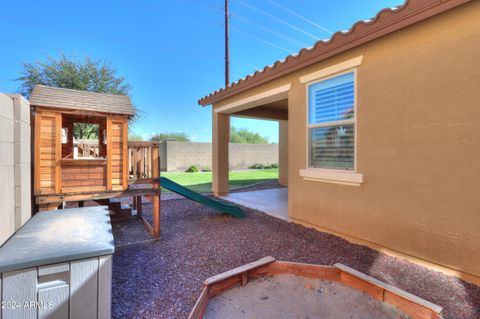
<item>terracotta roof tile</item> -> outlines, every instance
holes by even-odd
[[[206,106],[285,75],[303,68],[378,38],[385,35],[409,26],[415,23],[473,0],[408,0],[401,6],[382,9],[374,18],[357,22],[348,30],[335,32],[329,39],[316,42],[314,46],[302,49],[297,53],[288,56],[284,59],[274,62],[273,64],[251,74],[209,94],[198,100],[199,105]]]

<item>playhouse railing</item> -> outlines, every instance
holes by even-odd
[[[79,159],[86,158],[98,158],[100,153],[99,148],[99,144],[98,140],[75,140],[74,143],[75,154],[74,157]]]
[[[141,141],[128,141],[128,158],[129,180],[152,180],[158,178],[160,175],[160,155],[159,142]]]

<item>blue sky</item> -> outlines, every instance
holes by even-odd
[[[223,0],[89,0],[75,1],[55,0],[33,1],[3,1],[2,8],[5,13],[0,20],[0,92],[16,92],[20,83],[13,81],[20,74],[22,62],[31,62],[64,53],[109,60],[133,87],[131,94],[134,103],[144,111],[145,117],[131,130],[147,137],[153,133],[169,131],[186,133],[195,141],[211,141],[211,109],[198,106],[197,99],[223,86],[224,81],[223,64]],[[334,31],[348,29],[356,20],[372,18],[381,8],[403,4],[402,0],[373,0],[369,1],[347,0],[332,1],[324,0],[293,1],[281,0],[230,0],[231,23],[231,79],[235,80],[305,47],[313,45],[316,39],[326,39],[331,35],[323,29]],[[278,126],[277,122],[240,119],[233,118],[232,125],[250,129],[268,137],[271,142],[278,142]]]

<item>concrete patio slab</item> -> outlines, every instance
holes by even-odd
[[[276,189],[258,190],[259,191],[245,192],[233,193],[223,197],[223,199],[246,207],[260,211],[277,218],[288,221],[288,188],[274,188]]]

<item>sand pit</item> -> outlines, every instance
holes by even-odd
[[[301,276],[289,275],[264,276],[249,282],[244,286],[238,286],[228,290],[210,300],[206,308],[205,319],[237,318],[241,319],[254,318],[303,318],[326,318],[338,318],[403,319],[409,317],[392,305],[373,299],[370,295],[340,283],[326,280],[305,278]]]
[[[303,318],[316,318],[325,319],[332,318],[407,319],[441,319],[442,307],[358,271],[340,263],[331,266],[279,261],[270,256],[261,259],[210,277],[204,281],[204,288],[190,314],[189,319],[246,318]]]

